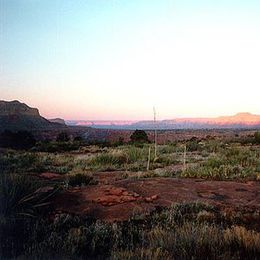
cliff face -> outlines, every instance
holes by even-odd
[[[54,129],[58,129],[66,126],[57,123],[53,123],[44,118],[40,116],[38,109],[32,108],[25,104],[18,101],[0,101],[0,132],[5,130],[18,131],[22,130],[31,131],[49,130]]]
[[[18,101],[9,101],[11,102],[4,101],[0,101],[0,116],[6,116],[19,115],[36,116],[40,116],[38,109],[34,108],[32,108],[23,103],[21,103]]]

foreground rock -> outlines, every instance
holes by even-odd
[[[243,183],[228,181],[207,181],[192,179],[156,178],[133,180],[126,179],[124,180],[116,180],[112,175],[113,181],[102,182],[98,185],[73,189],[69,189],[58,197],[56,201],[56,207],[57,211],[79,214],[101,219],[107,221],[121,221],[126,220],[134,214],[139,213],[145,213],[154,210],[158,207],[167,207],[174,203],[199,201],[219,206],[233,209],[237,208],[241,209],[260,210],[260,182],[254,182]]]
[[[46,173],[42,173],[38,176],[44,179],[51,180],[59,180],[63,178],[63,176],[59,174],[50,172],[44,172]]]

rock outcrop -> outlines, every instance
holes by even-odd
[[[14,116],[21,115],[34,116],[39,117],[40,115],[38,109],[29,107],[29,106],[16,100],[14,101],[9,101],[11,102],[5,101],[0,101],[0,116]]]
[[[64,126],[58,123],[54,123],[49,121],[40,115],[38,108],[32,108],[25,104],[15,100],[16,101],[0,101],[0,132],[7,130],[14,131],[28,131],[47,130],[64,128]]]

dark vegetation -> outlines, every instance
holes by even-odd
[[[260,144],[260,132],[256,132],[254,136],[254,143],[259,144]]]
[[[66,132],[60,132],[57,137],[56,140],[57,141],[49,141],[49,140],[38,142],[33,149],[34,151],[43,152],[55,153],[56,152],[67,152],[75,150],[78,150],[84,143],[84,142],[81,136],[76,136],[73,141],[70,138],[68,133]]]
[[[122,140],[116,145],[107,144],[86,146],[80,138],[72,141],[63,132],[56,141],[35,143],[30,133],[26,132],[15,133],[5,132],[1,135],[1,140],[5,139],[1,146],[16,149],[22,149],[22,151],[4,149],[0,150],[0,259],[12,259],[16,258],[25,259],[102,259],[106,258],[115,259],[260,259],[260,214],[258,209],[249,211],[241,209],[226,212],[219,208],[200,203],[178,204],[168,208],[157,208],[154,212],[143,215],[135,215],[127,221],[110,224],[94,219],[54,211],[53,204],[56,195],[64,189],[77,186],[97,184],[90,172],[110,169],[117,170],[131,170],[133,175],[124,174],[126,178],[173,177],[186,177],[227,180],[258,180],[260,172],[259,131],[249,139],[237,139],[229,142],[210,138],[203,140],[193,138],[188,141],[158,146],[158,159],[155,164],[151,157],[151,171],[146,171],[148,149],[151,144],[147,143],[147,135],[142,132],[134,133],[131,139],[133,144],[123,144]],[[44,180],[38,176],[43,172],[59,173],[62,177],[66,173],[66,178],[56,181]],[[184,144],[187,149],[187,167],[183,170]],[[181,166],[179,170],[170,171],[168,167]],[[78,151],[73,155],[65,152],[74,150]],[[76,153],[82,150],[79,158]],[[191,168],[188,164],[195,164]]]
[[[248,144],[259,145],[260,143],[260,131],[257,131],[253,134],[255,135],[249,135],[246,137],[244,137],[240,138],[240,137],[233,140],[231,141],[236,142],[240,142],[240,143],[245,145]]]
[[[0,153],[0,172],[3,173],[27,174],[32,174],[36,173],[36,174],[44,172],[50,172],[63,174],[68,172],[71,168],[70,165],[64,165],[64,161],[58,162],[60,161],[54,159],[51,155],[43,155],[33,152],[26,152],[8,151]]]
[[[91,184],[97,184],[96,181],[94,181],[93,177],[83,174],[77,173],[77,174],[69,176],[68,183],[68,185],[73,186],[79,186]]]
[[[56,152],[67,152],[79,149],[79,148],[81,145],[81,143],[77,141],[71,142],[67,141],[69,142],[59,141],[60,142],[54,141],[41,141],[43,142],[38,142],[33,149],[34,151],[43,152],[55,153]]]
[[[145,131],[143,130],[135,130],[131,136],[130,137],[132,143],[147,143],[149,142],[148,137]]]
[[[31,132],[26,131],[22,131],[14,132],[7,130],[6,130],[0,134],[0,147],[16,149],[28,149],[33,147],[36,143],[36,141],[34,137]]]
[[[24,246],[31,238],[32,227],[37,223],[39,219],[45,216],[51,210],[51,201],[59,189],[54,187],[50,189],[43,183],[42,183],[28,175],[24,174],[6,173],[1,173],[0,178],[0,255],[3,259],[17,256],[24,253]]]
[[[103,223],[97,220],[64,214],[56,214],[53,219],[42,218],[23,223],[27,228],[27,230],[23,229],[19,236],[20,242],[20,249],[23,248],[22,255],[27,258],[33,256],[37,258],[67,258],[102,259],[106,258],[117,259],[190,259],[213,259],[257,259],[260,254],[260,234],[248,228],[251,222],[242,214],[237,215],[235,214],[227,216],[218,209],[206,204],[194,203],[188,204],[177,204],[168,209],[160,209],[148,215],[137,215],[128,221],[124,222],[111,224]],[[4,251],[9,247],[4,247],[7,243],[5,239],[4,244],[1,243],[2,251],[4,257],[13,257],[18,255],[16,254],[22,252],[13,247],[10,255],[9,251]],[[256,221],[257,219],[250,219]]]
[[[84,143],[80,136],[75,137],[73,141],[70,140],[68,133],[64,132],[59,133],[55,141],[48,141],[50,140],[36,142],[36,140],[31,132],[27,131],[23,131],[13,132],[8,130],[4,130],[0,135],[0,147],[4,148],[8,148],[20,150],[27,150],[33,148],[34,151],[51,152],[62,152],[76,150]]]
[[[70,140],[70,138],[67,132],[60,132],[58,135],[56,140],[58,141],[56,142],[66,142]]]
[[[181,175],[184,177],[193,177],[214,179],[218,180],[231,179],[257,179],[260,171],[260,155],[258,147],[248,146],[241,146],[237,144],[226,145],[224,144],[220,144],[215,146],[213,150],[214,152],[209,155],[207,159],[200,162],[194,167],[188,169]]]

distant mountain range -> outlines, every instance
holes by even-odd
[[[238,128],[260,128],[260,116],[247,113],[239,113],[233,116],[224,116],[213,118],[179,118],[168,120],[157,121],[156,124],[152,121],[147,120],[141,121],[129,121],[125,120],[119,121],[92,121],[88,120],[84,121],[80,121],[74,120],[65,122],[63,119],[57,118],[48,120],[41,116],[37,108],[32,108],[25,104],[16,100],[14,101],[0,101],[0,132],[6,130],[17,131],[21,130],[36,131],[54,130],[56,131],[68,129],[67,125],[74,126],[84,126],[100,129],[124,129],[128,130],[143,129],[149,130],[157,128],[162,130],[179,129],[205,129]],[[80,130],[84,132],[84,129]]]
[[[14,101],[0,101],[0,132],[6,130],[17,131],[21,130],[34,131],[58,129],[64,128],[63,124],[55,122],[51,122],[40,115],[38,109],[29,107],[29,106],[16,100]]]
[[[129,129],[127,130],[138,129],[155,129],[155,128],[163,130],[172,129],[210,129],[233,128],[260,128],[260,115],[254,115],[250,113],[239,113],[233,116],[224,116],[213,118],[179,118],[167,120],[161,120],[156,122],[147,120],[141,121],[88,121],[90,120],[82,121],[67,121],[67,124],[71,125],[84,126],[90,126],[93,128],[123,129]]]
[[[66,124],[68,125],[75,126],[82,126],[95,127],[93,128],[100,127],[102,128],[107,127],[119,127],[126,126],[126,127],[131,125],[134,123],[138,122],[139,121],[123,120],[66,120]]]

